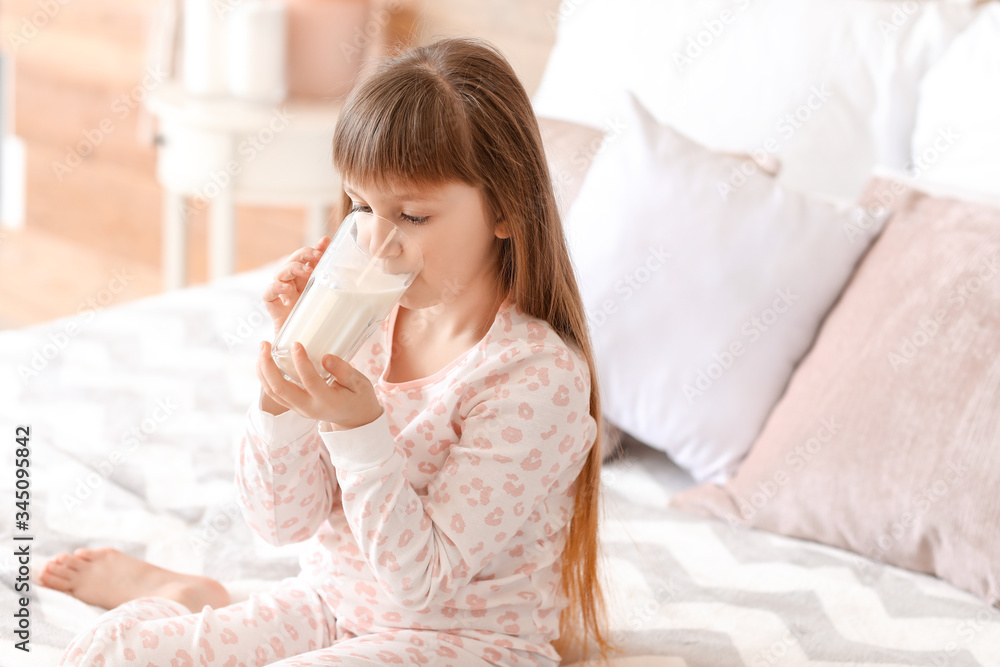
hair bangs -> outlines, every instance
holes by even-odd
[[[390,188],[401,183],[432,185],[456,181],[478,186],[477,171],[471,161],[473,152],[468,119],[457,94],[443,78],[424,64],[409,62],[405,60],[362,82],[350,95],[339,117],[333,140],[333,161],[343,180],[361,187]]]

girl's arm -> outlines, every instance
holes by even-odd
[[[315,533],[339,501],[339,488],[327,450],[317,432],[317,421],[302,417],[290,409],[278,415],[270,414],[262,408],[265,395],[261,392],[261,402],[249,409],[244,437],[241,441],[236,476],[239,504],[245,518],[252,530],[269,543],[277,546],[306,540]]]
[[[589,409],[589,376],[587,367],[565,348],[549,346],[529,352],[527,343],[509,363],[468,387],[469,400],[463,402],[461,441],[451,446],[448,459],[423,496],[417,494],[404,474],[404,455],[395,448],[385,413],[370,424],[344,431],[320,432],[330,452],[341,488],[343,508],[353,534],[382,587],[400,604],[421,610],[441,595],[445,601],[484,568],[531,519],[545,535],[554,534],[570,517],[546,515],[542,503],[548,496],[565,492],[576,478],[596,433]],[[535,569],[527,549],[505,556],[524,561],[517,571],[529,574]]]

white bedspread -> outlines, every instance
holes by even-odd
[[[0,490],[0,536],[5,544],[0,562],[0,666],[55,665],[64,646],[102,611],[37,585],[31,588],[31,653],[15,650],[12,615],[17,606],[12,535],[32,534],[32,567],[57,553],[79,547],[109,545],[168,568],[211,576],[225,582],[237,600],[297,571],[297,546],[273,548],[251,534],[234,502],[233,462],[245,412],[258,391],[253,362],[259,340],[270,335],[260,296],[274,265],[217,282],[103,310],[94,317],[81,316],[0,334],[0,400],[6,451]],[[836,549],[692,517],[665,507],[670,494],[692,482],[661,454],[631,442],[623,458],[605,467],[606,509],[602,533],[613,636],[626,650],[620,666],[742,666],[843,665],[1000,666],[1000,611],[935,578],[877,564]],[[31,515],[27,533],[14,527],[13,469],[14,425],[31,425]]]

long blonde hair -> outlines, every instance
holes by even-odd
[[[354,182],[378,187],[400,182],[429,185],[458,181],[481,189],[488,210],[497,214],[491,225],[503,221],[510,238],[498,239],[500,287],[524,313],[546,320],[565,342],[572,343],[586,359],[591,378],[590,411],[597,423],[595,442],[577,479],[574,507],[561,570],[561,587],[569,602],[560,618],[560,637],[552,644],[561,653],[576,643],[586,655],[588,642],[594,641],[605,658],[611,646],[605,635],[605,609],[598,571],[598,528],[603,429],[598,382],[582,302],[565,241],[537,123],[528,96],[507,60],[493,46],[476,39],[454,38],[415,48],[383,62],[352,90],[339,117],[333,140],[333,162],[340,173]]]

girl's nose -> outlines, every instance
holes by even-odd
[[[359,221],[359,227],[366,227],[368,240],[367,249],[370,256],[377,259],[391,259],[400,255],[403,250],[403,240],[401,232],[392,222],[378,216],[366,215],[364,221]]]

